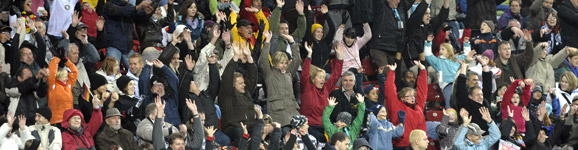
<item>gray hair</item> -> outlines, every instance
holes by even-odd
[[[354,80],[355,78],[355,74],[351,71],[347,71],[343,73],[342,76],[342,77],[349,76],[354,76]]]

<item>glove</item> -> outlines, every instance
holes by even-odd
[[[260,19],[262,20],[259,20],[259,31],[264,31],[265,25],[264,20]]]
[[[400,112],[399,110],[397,114],[398,116],[399,123],[404,124],[405,124],[405,115],[406,113],[402,110],[400,110]]]

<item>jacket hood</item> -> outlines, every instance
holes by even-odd
[[[62,121],[61,126],[65,129],[69,129],[69,127],[68,120],[72,117],[78,115],[81,117],[81,121],[82,121],[81,125],[84,126],[86,126],[84,121],[84,117],[80,110],[74,109],[69,109],[65,111],[63,115],[63,123]]]

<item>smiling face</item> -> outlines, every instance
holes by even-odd
[[[289,33],[289,28],[287,23],[285,22],[283,22],[279,24],[279,34],[282,35],[288,35]]]
[[[126,91],[126,94],[131,95],[135,95],[135,82],[134,80],[130,80],[128,84],[124,90]]]
[[[541,143],[545,143],[545,141],[548,137],[545,131],[544,130],[540,130],[539,134],[538,135],[537,140]]]
[[[376,102],[378,101],[378,92],[379,90],[374,88],[374,89],[371,90],[366,96],[367,99],[371,101]]]
[[[31,65],[34,61],[34,56],[32,52],[29,48],[25,47],[21,49],[20,50],[20,60],[25,63],[29,65]]]
[[[282,61],[278,63],[274,66],[282,72],[282,73],[286,73],[288,65],[288,62],[286,61]]]
[[[234,81],[234,87],[237,91],[241,93],[245,93],[245,81],[243,77],[242,76],[240,77],[236,77]]]
[[[322,40],[324,33],[323,35],[323,30],[322,28],[318,28],[316,29],[315,30],[313,34],[314,38],[314,39],[318,41]]]
[[[386,107],[382,107],[379,111],[377,115],[377,118],[380,120],[386,120],[387,118],[387,112],[385,108]]]
[[[342,87],[348,92],[353,92],[353,89],[355,85],[355,77],[353,75],[349,75],[347,76],[342,76]]]
[[[82,120],[80,116],[78,115],[76,115],[72,117],[68,120],[68,123],[70,127],[79,128],[81,127],[81,122]]]
[[[547,20],[546,20],[549,26],[551,27],[555,27],[557,24],[557,17],[554,13],[550,13],[548,16]]]

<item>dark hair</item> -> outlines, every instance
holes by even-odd
[[[179,133],[174,133],[172,134],[168,137],[168,141],[169,145],[172,145],[173,143],[176,139],[180,139],[185,140],[185,136],[183,134]]]
[[[508,47],[510,43],[507,41],[500,41],[502,42],[498,43],[498,50],[499,48],[500,46],[508,44]],[[500,51],[498,51],[498,52],[499,52]]]
[[[520,7],[522,7],[521,4],[522,6],[522,1],[520,0],[510,0],[509,2],[509,6],[513,5],[512,4],[512,2],[516,1],[519,2]]]
[[[350,138],[343,132],[336,132],[338,133],[334,133],[331,138],[331,145],[335,145],[338,141],[342,142]]]
[[[147,142],[143,142],[139,147],[139,149],[144,150],[154,150],[154,146],[151,144]]]
[[[289,25],[289,22],[286,20],[281,20],[279,24],[285,24]]]
[[[478,89],[481,90],[482,90],[481,87],[477,86],[474,86],[468,89],[469,96],[470,95],[472,95],[474,90]]]
[[[26,67],[22,67],[18,69],[17,72],[17,77],[22,77],[23,76],[23,72],[24,70],[28,70],[32,71],[30,68]]]
[[[178,12],[178,16],[177,16],[176,20],[179,20],[178,18],[181,17],[180,19],[180,21],[185,20],[187,16],[187,10],[193,3],[197,8],[197,12],[194,17],[201,15],[202,18],[202,16],[199,10],[199,6],[196,1],[192,0],[188,0],[184,1],[180,8]],[[167,13],[169,13],[168,11]]]
[[[356,29],[352,27],[348,28],[344,31],[344,37],[352,38],[356,38],[357,36]]]

